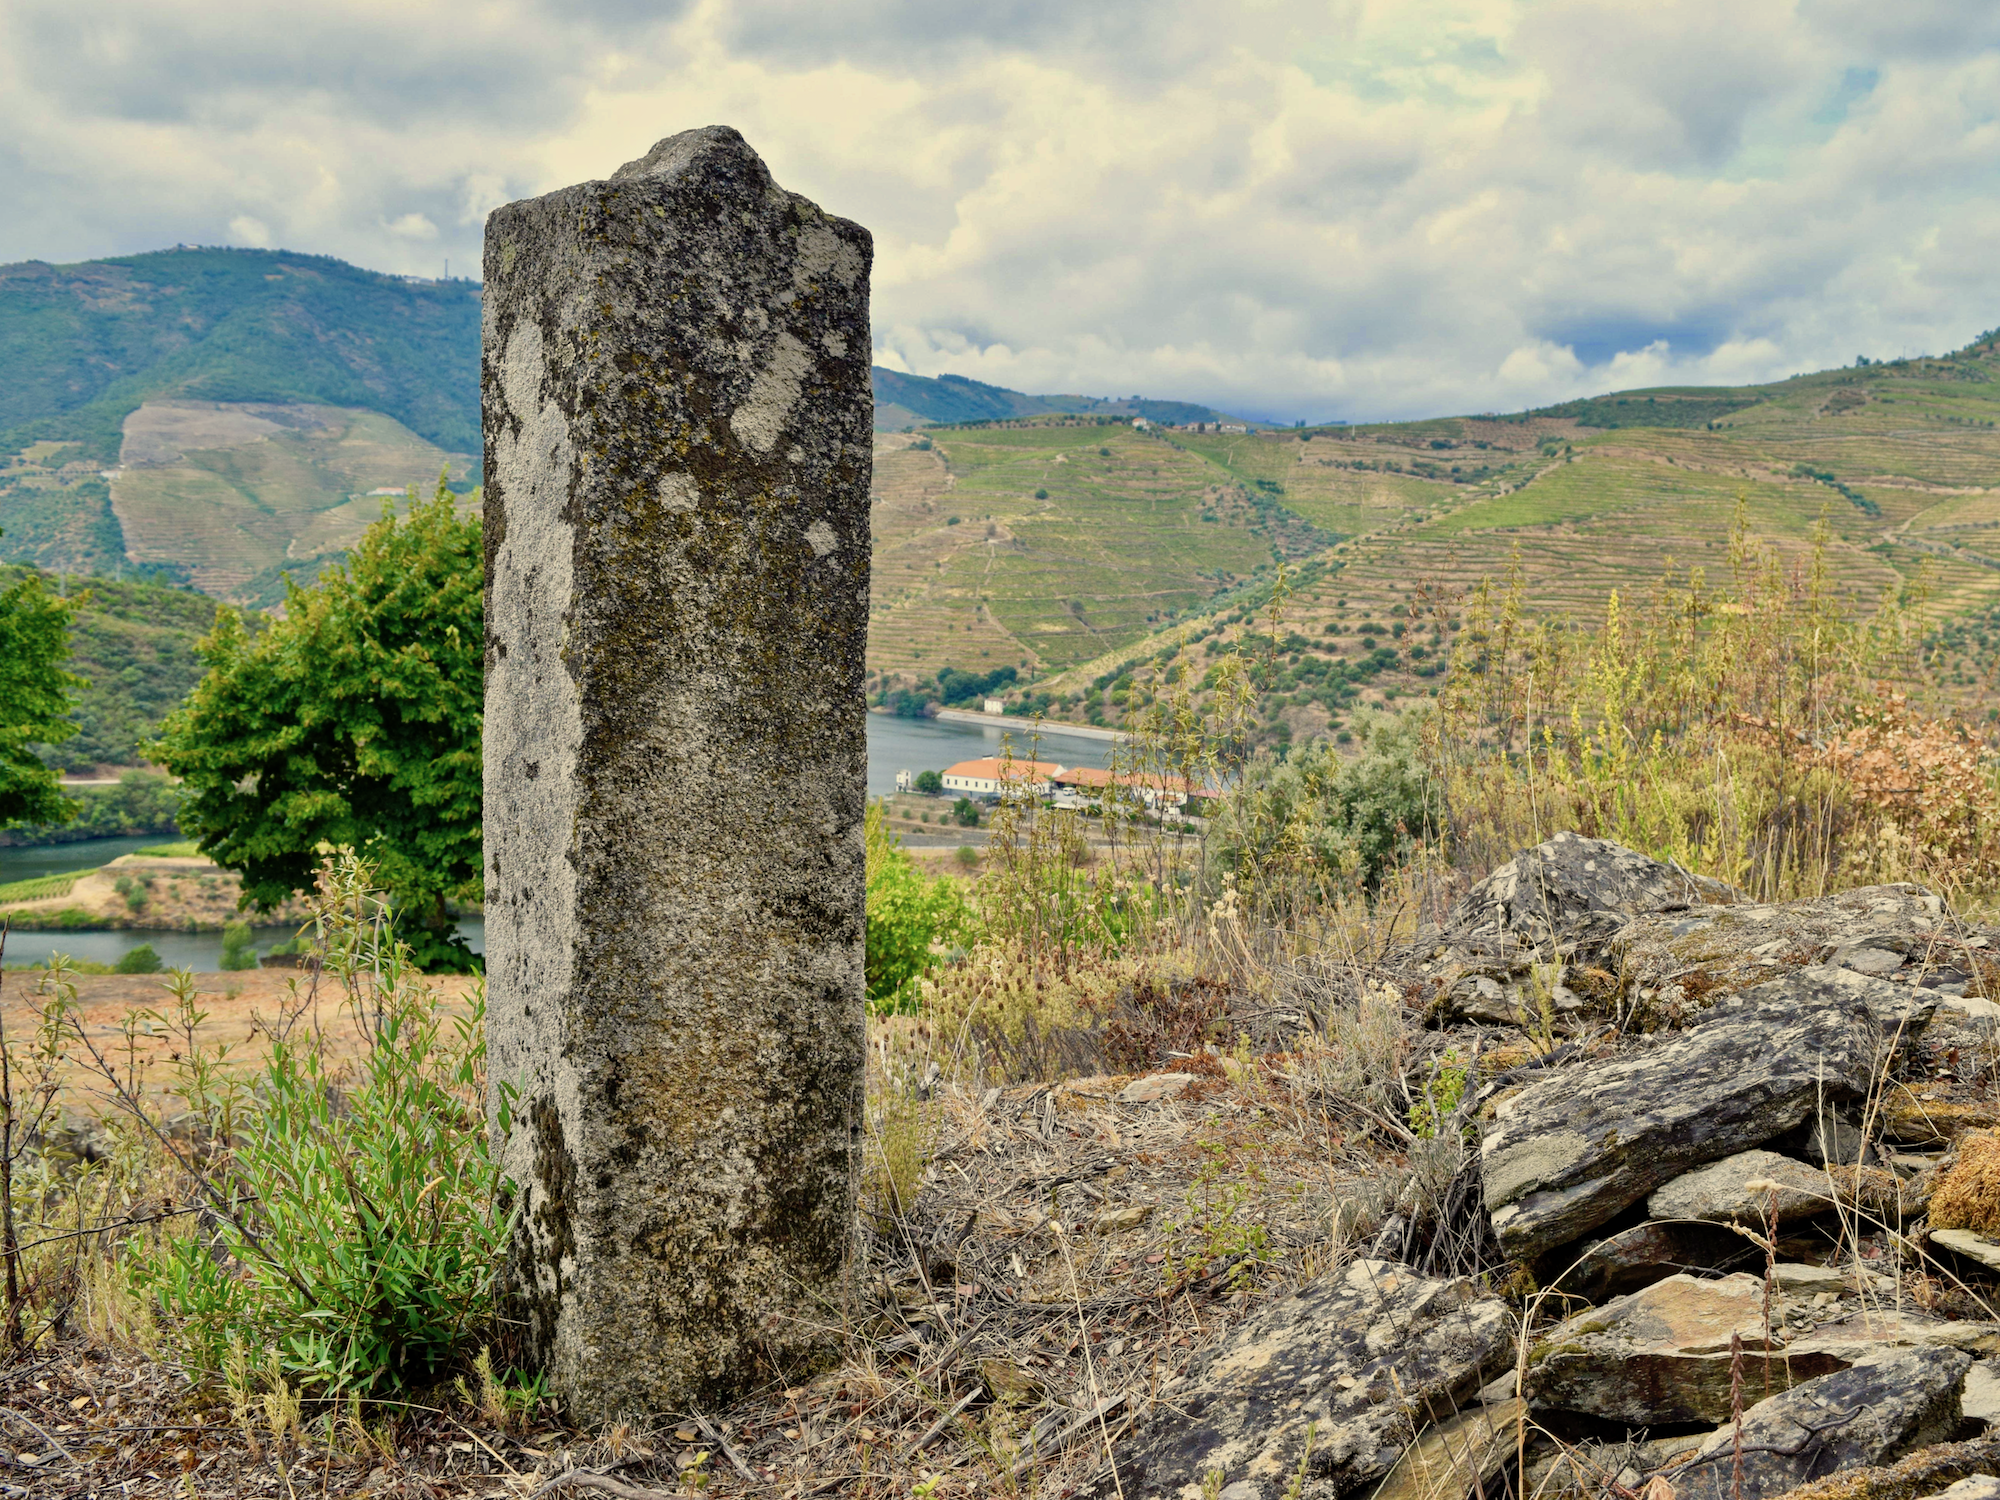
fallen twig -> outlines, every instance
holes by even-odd
[[[932,1424],[916,1441],[908,1451],[905,1461],[912,1460],[956,1418],[982,1394],[982,1387],[975,1386]]]
[[[540,1500],[565,1488],[592,1489],[618,1497],[622,1500],[676,1500],[669,1492],[629,1485],[604,1474],[582,1470],[570,1470],[549,1480],[531,1492],[527,1500]]]
[[[708,1419],[699,1412],[692,1412],[692,1419],[705,1435],[714,1443],[738,1474],[747,1482],[754,1484],[762,1484],[762,1478],[751,1470],[742,1458]]]

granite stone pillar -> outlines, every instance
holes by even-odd
[[[864,654],[869,598],[871,423],[868,232],[779,187],[738,132],[714,126],[668,138],[612,176],[500,208],[486,225],[483,388],[486,570],[485,866],[489,1060],[496,1145],[518,1194],[508,1289],[528,1348],[575,1410],[590,1420],[710,1402],[811,1359],[842,1311],[852,1240],[864,1073]]]

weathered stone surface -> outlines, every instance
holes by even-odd
[[[1862,1272],[1858,1280],[1852,1268],[1844,1265],[1826,1266],[1787,1262],[1778,1262],[1769,1267],[1774,1286],[1781,1292],[1793,1296],[1826,1293],[1845,1295],[1859,1286],[1869,1291],[1894,1293],[1894,1280],[1872,1272]]]
[[[1982,1436],[1971,1440],[1926,1446],[1886,1466],[1851,1469],[1800,1487],[1791,1493],[1789,1500],[1919,1500],[1965,1478],[1991,1475],[2000,1470],[2000,1438]],[[1708,1465],[1709,1486],[1704,1497],[1687,1496],[1687,1500],[1706,1500],[1706,1496],[1727,1495],[1727,1478],[1714,1475],[1715,1465]]]
[[[1091,1226],[1097,1233],[1114,1233],[1127,1231],[1141,1227],[1152,1211],[1152,1205],[1140,1204],[1100,1209],[1091,1222]]]
[[[1921,1092],[1898,1088],[1888,1094],[1882,1105],[1881,1118],[1885,1133],[1894,1140],[1916,1144],[1935,1145],[1956,1140],[1969,1131],[2000,1126],[2000,1106],[1988,1101],[1923,1098]]]
[[[1748,1263],[1754,1253],[1748,1241],[1731,1230],[1710,1223],[1650,1222],[1637,1225],[1589,1245],[1553,1284],[1561,1291],[1597,1302],[1632,1292],[1694,1267],[1720,1269]]]
[[[1734,1220],[1753,1225],[1765,1224],[1768,1213],[1781,1225],[1830,1211],[1834,1206],[1832,1185],[1825,1171],[1770,1151],[1753,1150],[1726,1157],[1676,1179],[1650,1196],[1646,1211],[1656,1219],[1688,1218],[1721,1222]]]
[[[2000,1323],[1933,1318],[1915,1311],[1886,1306],[1879,1293],[1866,1299],[1867,1305],[1820,1324],[1791,1343],[1788,1351],[1796,1355],[1824,1356],[1842,1363],[1852,1363],[1883,1347],[1929,1347],[1955,1349],[1981,1358],[2000,1355]]]
[[[758,1377],[754,1349],[790,1361],[808,1355],[846,1288],[862,1095],[865,752],[862,682],[869,596],[871,429],[868,233],[781,189],[737,132],[716,127],[671,137],[614,175],[496,210],[486,227],[483,395],[487,550],[485,796],[489,1055],[499,1157],[524,1196],[510,1275],[527,1342],[572,1410],[587,1420],[712,1402]],[[518,1089],[508,1123],[499,1125],[499,1089]]]
[[[1980,1358],[1968,1371],[1961,1393],[1962,1416],[1967,1420],[1990,1424],[2000,1419],[2000,1367],[2000,1361]]]
[[[1995,1270],[2000,1270],[2000,1242],[1970,1230],[1933,1228],[1929,1233],[1930,1242]]]
[[[1196,1075],[1187,1073],[1162,1073],[1139,1078],[1126,1086],[1116,1097],[1118,1103],[1147,1103],[1176,1097],[1197,1081]]]
[[[1478,1388],[1510,1356],[1512,1319],[1504,1304],[1468,1281],[1433,1281],[1389,1262],[1353,1262],[1341,1275],[1279,1300],[1240,1327],[1181,1385],[1163,1395],[1161,1405],[1119,1454],[1118,1473],[1128,1500],[1200,1493],[1203,1477],[1220,1468],[1231,1500],[1278,1500],[1298,1468],[1310,1423],[1313,1427],[1305,1497],[1328,1500],[1386,1475],[1423,1425],[1453,1418]],[[1098,1494],[1113,1493],[1108,1479]]]
[[[1369,1500],[1462,1500],[1476,1488],[1488,1485],[1517,1450],[1520,1435],[1519,1422],[1527,1408],[1517,1398],[1477,1406],[1425,1430],[1406,1450]]]
[[[1848,1369],[1800,1384],[1745,1411],[1741,1432],[1743,1500],[1762,1500],[1837,1472],[1885,1463],[1915,1448],[1952,1437],[1960,1419],[1959,1390],[1972,1360],[1955,1350],[1892,1350],[1871,1356]],[[1736,1434],[1732,1428],[1709,1436],[1698,1458],[1675,1473],[1676,1490],[1704,1496],[1717,1486],[1722,1495],[1734,1494]]]
[[[1565,832],[1519,854],[1478,883],[1455,904],[1442,925],[1446,941],[1490,949],[1514,946],[1571,945],[1581,941],[1601,941],[1619,932],[1634,913],[1685,909],[1708,898],[1702,886],[1677,871],[1621,845]]]
[[[1864,1098],[1883,1043],[1883,1027],[1872,1005],[1893,1013],[1908,1003],[1907,989],[1845,971],[1818,968],[1797,971],[1717,1008],[1687,1032],[1665,1035],[1643,1051],[1560,1071],[1498,1105],[1482,1145],[1485,1199],[1500,1244],[1513,1257],[1534,1257],[1581,1236],[1695,1167],[1761,1145],[1798,1126],[1820,1102]]]
[[[1745,1364],[1746,1389],[1764,1396],[1765,1350],[1771,1349],[1770,1380],[1774,1390],[1835,1371],[1848,1362],[1824,1351],[1782,1351],[1765,1340],[1763,1279],[1740,1273],[1711,1281],[1681,1274],[1565,1321],[1531,1351],[1525,1393],[1532,1407],[1577,1412],[1640,1427],[1725,1420],[1732,1412],[1731,1334],[1753,1355]]]
[[[1980,1474],[1960,1480],[1938,1493],[1934,1500],[2000,1500],[2000,1479],[1990,1474]]]
[[[1776,978],[1791,968],[1820,964],[1895,980],[1906,987],[1964,978],[1949,966],[1964,962],[1962,940],[1971,932],[1950,916],[1939,897],[1917,885],[1858,888],[1815,900],[1776,904],[1743,903],[1701,906],[1680,912],[1637,913],[1606,949],[1647,1013],[1688,1019],[1718,999]]]

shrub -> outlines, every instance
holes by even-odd
[[[1723,585],[1711,585],[1700,569],[1668,576],[1645,608],[1609,594],[1601,622],[1588,627],[1527,612],[1519,567],[1503,590],[1483,585],[1469,599],[1438,714],[1426,729],[1427,746],[1450,809],[1454,858],[1469,870],[1485,869],[1559,828],[1618,841],[1771,900],[1819,896],[1838,885],[1921,880],[1961,898],[1991,892],[2000,878],[1992,852],[2000,814],[1988,752],[1953,724],[1920,721],[1882,679],[1916,677],[1922,582],[1897,587],[1867,616],[1849,609],[1832,575],[1830,531],[1816,526],[1807,554],[1790,561],[1751,535],[1740,503]]]
[[[173,1090],[207,1128],[176,1156],[210,1211],[164,1235],[136,1235],[122,1247],[131,1282],[163,1314],[164,1336],[199,1368],[217,1372],[250,1349],[318,1396],[435,1385],[490,1331],[493,1281],[506,1241],[509,1193],[487,1151],[483,986],[474,990],[470,1015],[454,1015],[422,978],[406,945],[394,934],[371,868],[344,849],[331,856],[319,875],[314,928],[316,954],[342,996],[338,1022],[300,1026],[307,998],[297,992],[271,1028],[271,1056],[246,1086],[223,1069],[224,1048],[203,1038],[193,975],[176,970],[170,1007],[139,1017],[176,1035]],[[93,1059],[129,1113],[157,1124],[94,1046]],[[336,1062],[335,1040],[356,1051],[351,1062]],[[503,1086],[501,1131],[511,1098]]]
[[[952,809],[952,816],[955,823],[965,827],[979,827],[981,817],[978,805],[969,798],[960,796],[955,802]]]
[[[1351,762],[1325,740],[1294,751],[1283,761],[1262,755],[1247,766],[1242,784],[1223,803],[1212,823],[1205,850],[1211,888],[1233,875],[1245,899],[1261,904],[1285,892],[1294,897],[1319,898],[1338,890],[1378,887],[1387,870],[1433,831],[1430,784],[1415,728],[1403,721],[1382,719],[1358,723],[1365,742],[1362,754]]]
[[[6,842],[17,845],[49,845],[102,837],[177,833],[181,791],[170,779],[156,773],[132,770],[122,773],[117,785],[109,787],[80,787],[73,791],[78,815],[65,824],[39,824],[11,831]]]
[[[869,1007],[881,1013],[914,1010],[917,980],[940,960],[934,949],[964,934],[970,925],[970,912],[962,893],[950,879],[927,877],[889,831],[880,804],[870,804],[865,822],[867,879],[865,965]]]
[[[113,967],[113,972],[121,974],[152,974],[161,972],[164,966],[158,952],[149,944],[141,944],[122,955]]]
[[[226,924],[223,930],[223,946],[220,962],[223,971],[241,971],[259,967],[251,930],[248,924],[240,921]]]

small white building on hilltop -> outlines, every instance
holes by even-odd
[[[956,763],[943,772],[942,781],[945,791],[973,797],[998,798],[1004,790],[1020,795],[1047,796],[1053,792],[1055,780],[1065,769],[1059,764],[1028,760],[1005,761],[995,756]]]

